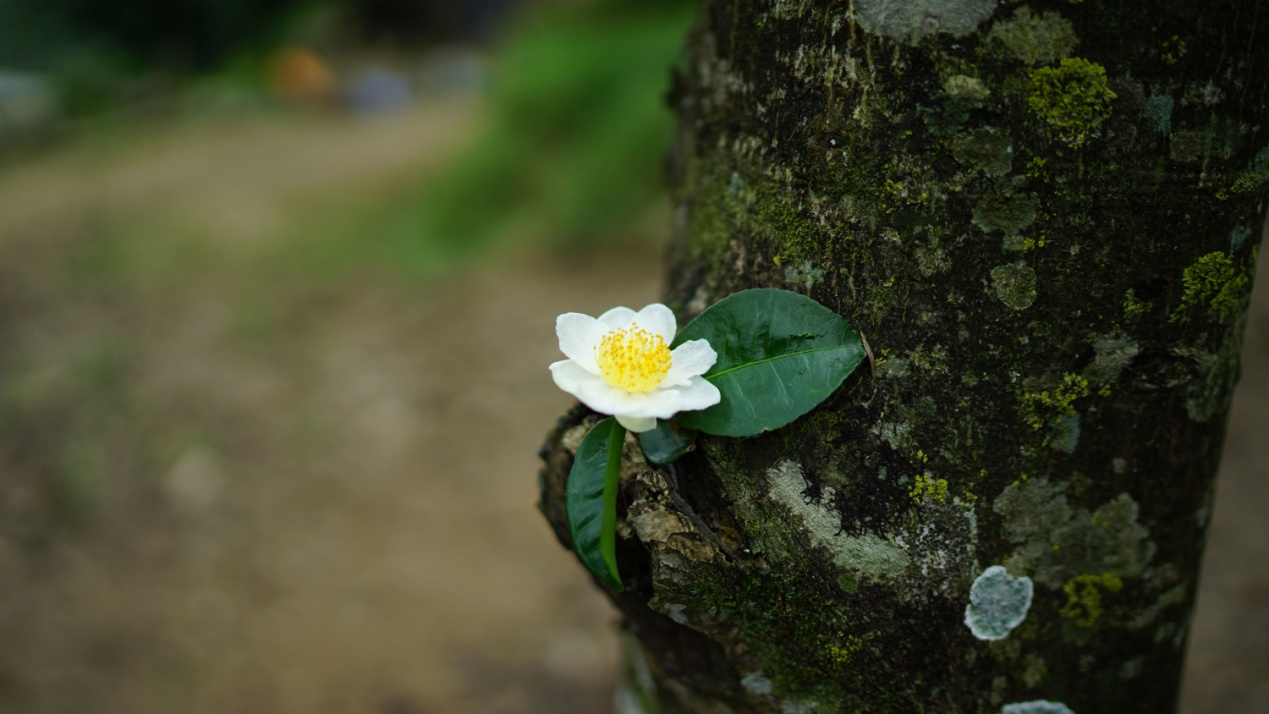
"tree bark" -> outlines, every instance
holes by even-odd
[[[991,0],[703,0],[671,98],[682,127],[673,162],[676,215],[665,299],[683,321],[735,290],[767,286],[804,292],[845,316],[864,334],[872,354],[832,399],[788,427],[750,439],[700,438],[695,451],[671,467],[649,467],[628,440],[618,518],[618,558],[628,588],[613,597],[630,639],[629,673],[618,704],[629,712],[999,712],[1057,712],[1174,712],[1198,569],[1242,335],[1269,179],[1269,11],[1253,0],[999,3]],[[597,417],[580,407],[562,418],[545,445],[541,506],[565,546],[564,484],[577,442]]]

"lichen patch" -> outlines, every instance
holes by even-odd
[[[1022,262],[997,266],[991,270],[992,287],[997,298],[1009,308],[1019,311],[1025,310],[1035,302],[1037,295],[1035,271],[1029,266]]]
[[[970,601],[965,610],[964,622],[977,639],[992,641],[1004,639],[1012,630],[1024,621],[1032,601],[1033,583],[1029,577],[1012,577],[1001,565],[993,565],[985,570],[974,582],[970,591]]]
[[[1058,139],[1075,149],[1084,146],[1093,138],[1097,137],[1099,127],[1111,115],[1111,102],[1118,97],[1109,87],[1105,69],[1100,65],[1081,58],[1064,58],[1057,67],[1041,67],[1030,71],[1031,91],[1027,99],[1028,107],[1051,128]]]
[[[1068,56],[1078,43],[1072,24],[1055,12],[1046,12],[1033,15],[1028,7],[1023,6],[1017,9],[1011,18],[996,23],[989,34],[989,38],[998,40],[1017,58],[1028,65],[1047,64],[1056,62]]]
[[[853,6],[856,22],[867,32],[888,37],[897,41],[914,45],[924,38],[937,34],[950,34],[957,37],[968,35],[993,14],[997,5],[997,0],[854,0]]]
[[[1053,485],[1041,477],[1008,486],[993,504],[994,510],[1002,516],[1005,536],[1018,547],[1006,562],[1030,573],[1037,582],[1055,589],[1062,587],[1068,580],[1089,573],[1105,573],[1120,578],[1140,577],[1156,548],[1149,538],[1147,529],[1138,522],[1138,506],[1128,494],[1121,494],[1093,511],[1071,508],[1064,493],[1065,484]]]
[[[1172,125],[1172,118],[1175,102],[1171,96],[1162,95],[1148,97],[1143,108],[1142,117],[1151,123],[1156,131],[1163,136],[1171,135]]]
[[[1001,714],[1075,714],[1072,710],[1063,703],[1046,700],[1033,700],[1031,701],[1007,704],[1001,709]]]
[[[1003,232],[1006,236],[1017,234],[1029,227],[1035,220],[1038,214],[1039,202],[1036,197],[1016,194],[990,193],[981,198],[972,210],[972,223],[987,232]]]
[[[1122,372],[1140,351],[1140,344],[1128,335],[1120,334],[1108,334],[1097,337],[1093,343],[1095,354],[1093,361],[1084,372],[1092,384],[1100,385],[1115,382]]]
[[[906,552],[899,546],[874,534],[851,536],[842,533],[839,515],[826,505],[809,502],[803,495],[807,485],[801,465],[785,459],[767,472],[770,483],[770,497],[787,508],[800,519],[813,545],[824,547],[838,566],[858,571],[866,579],[883,580],[899,576],[908,568],[910,561]],[[835,490],[827,486],[822,489],[823,501],[831,501]]]
[[[993,127],[981,127],[962,132],[952,139],[950,146],[954,156],[960,163],[982,171],[988,176],[994,177],[1003,176],[1011,170],[1014,151],[1013,144],[1007,132]],[[1035,216],[1035,210],[1033,206],[1030,212],[1032,221]]]

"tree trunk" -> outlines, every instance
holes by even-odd
[[[618,520],[618,558],[628,588],[610,597],[625,616],[631,666],[618,704],[627,712],[1064,712],[1174,712],[1201,551],[1238,359],[1269,174],[1269,12],[1254,0],[997,3],[993,0],[705,0],[688,40],[686,64],[670,96],[682,126],[673,164],[677,210],[665,298],[683,321],[735,290],[771,285],[806,293],[843,315],[865,335],[872,356],[827,403],[785,428],[750,439],[700,437],[695,451],[671,467],[650,468],[628,440]],[[562,502],[572,451],[595,416],[580,407],[564,417],[544,446],[542,509],[568,546]]]

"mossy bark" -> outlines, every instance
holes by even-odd
[[[995,2],[991,0],[704,0],[671,98],[682,127],[673,164],[677,210],[665,298],[683,321],[733,291],[766,285],[804,292],[848,318],[865,336],[873,357],[827,403],[784,429],[751,439],[700,438],[696,450],[670,468],[650,468],[628,441],[617,532],[626,592],[612,595],[634,643],[621,706],[645,712],[993,712],[1031,701],[1017,712],[1095,712],[1173,712],[1226,416],[1233,386],[1269,178],[1269,13],[1256,2]],[[594,417],[581,407],[563,418],[544,448],[543,510],[567,545],[561,496],[573,449]],[[968,611],[975,582],[993,565],[1005,566],[981,578],[982,599]]]

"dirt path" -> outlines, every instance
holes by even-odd
[[[546,427],[569,402],[548,380],[554,314],[651,298],[657,268],[646,248],[619,263],[563,265],[503,262],[422,287],[368,278],[329,284],[250,263],[259,246],[297,238],[306,209],[411,182],[464,137],[475,116],[471,106],[444,105],[370,123],[334,118],[247,117],[230,126],[189,125],[132,143],[80,146],[0,176],[0,305],[4,489],[0,515],[0,712],[517,712],[602,710],[615,660],[608,611],[534,511],[536,451]],[[168,261],[173,241],[195,254],[200,270]]]
[[[284,253],[314,210],[410,182],[464,137],[475,115],[470,105],[429,106],[373,124],[335,118],[247,117],[229,125],[186,125],[146,138],[70,150],[0,174],[0,642],[0,712],[29,714],[270,713],[484,714],[606,711],[615,662],[611,611],[535,512],[538,443],[569,400],[552,386],[544,366],[557,357],[551,323],[558,312],[643,304],[654,298],[658,276],[654,242],[571,264],[511,255],[421,286],[369,276],[333,283],[255,264],[250,256]],[[1269,711],[1269,581],[1263,429],[1269,414],[1269,305],[1262,286],[1215,516],[1187,688],[1187,714]]]

